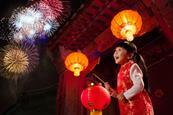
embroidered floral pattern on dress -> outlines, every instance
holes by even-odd
[[[130,99],[128,103],[125,103],[119,102],[120,112],[121,115],[154,115],[154,114],[151,101],[149,97],[147,92],[144,89],[143,91],[139,93]],[[133,83],[130,77],[130,70],[131,66],[135,63],[132,61],[128,61],[130,62],[123,64],[125,65],[122,65],[118,74],[117,85],[117,92],[120,93],[118,94],[123,93],[129,89],[133,86]]]

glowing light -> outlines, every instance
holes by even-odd
[[[37,7],[45,16],[47,20],[56,20],[54,19],[58,20],[59,24],[60,23],[64,20],[64,18],[70,14],[70,5],[68,1],[54,0],[43,0],[39,2],[37,6]]]
[[[49,31],[52,27],[52,25],[48,23],[46,25],[45,23],[44,30],[45,31]]]
[[[71,53],[66,57],[65,64],[68,70],[72,71],[73,73],[74,71],[74,76],[79,76],[81,71],[85,69],[86,69],[86,68],[88,65],[88,58],[83,53],[79,52],[75,52]]]
[[[111,25],[111,30],[114,36],[115,36],[119,39],[127,39],[128,41],[132,41],[134,39],[134,35],[137,35],[139,32],[142,26],[142,19],[138,12],[137,11],[129,10],[124,10],[120,12],[116,15],[114,17],[112,20]]]
[[[21,7],[18,12],[18,10],[15,11],[11,17],[9,22],[15,27],[15,31],[12,32],[18,32],[13,34],[17,34],[17,33],[24,37],[24,36],[30,38],[35,38],[39,36],[39,32],[40,34],[43,30],[44,25],[45,21],[44,21],[45,19],[42,13],[38,10],[37,10],[33,7],[30,7],[28,8],[23,9]],[[16,39],[18,38],[13,38]]]
[[[50,37],[50,36],[54,35],[53,34],[57,29],[60,25],[57,21],[50,21],[50,20],[46,22],[43,29],[45,34]]]
[[[49,37],[53,34],[56,29],[60,26],[59,22],[58,22],[55,20],[48,19],[50,18],[45,16],[48,14],[43,14],[45,13],[40,10],[42,9],[37,8],[37,5],[34,5],[28,8],[18,8],[13,14],[10,19],[10,24],[12,24],[15,28],[16,29],[12,28],[12,32],[14,40],[19,41],[23,39],[29,38],[31,39],[38,38],[42,35],[46,34]],[[43,3],[42,1],[39,3]]]
[[[6,46],[1,53],[2,58],[0,59],[1,65],[1,70],[2,74],[5,78],[12,79],[17,79],[23,75],[30,72],[38,65],[39,57],[37,48],[34,45],[27,42],[25,42],[21,41],[23,42],[11,44]]]
[[[124,26],[121,31],[120,30],[121,35],[126,37],[127,41],[133,41],[134,37],[133,35],[136,33],[136,26],[127,24],[127,25]]]
[[[94,83],[93,82],[89,85],[94,86]]]
[[[19,74],[26,71],[28,64],[29,66],[28,58],[27,54],[21,50],[19,49],[13,49],[9,51],[5,54],[3,61],[4,62],[3,65],[6,66],[6,70],[7,70],[14,73]]]
[[[63,9],[63,6],[62,1],[58,0],[42,0],[44,1],[40,1],[38,5],[38,9],[42,12],[43,12],[43,13],[48,20],[54,20],[58,17],[62,15],[64,7]]]

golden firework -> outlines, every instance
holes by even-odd
[[[0,54],[1,58],[0,59],[1,64],[0,65],[1,69],[0,69],[3,76],[4,77],[9,79],[13,79],[17,80],[20,77],[27,73],[31,72],[38,64],[39,60],[39,56],[37,48],[35,47],[36,46],[27,42],[19,42],[21,43],[17,43],[11,44],[6,46]]]
[[[3,60],[3,64],[6,68],[5,67],[6,71],[7,71],[17,74],[19,74],[27,71],[28,65],[29,67],[28,57],[26,53],[19,49],[11,49],[13,50],[9,50],[5,55]]]

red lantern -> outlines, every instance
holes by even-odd
[[[94,85],[96,86],[91,86],[84,90],[83,91],[81,95],[81,99],[82,103],[86,108],[90,110],[90,115],[102,115],[102,110],[108,106],[110,102],[110,98],[111,100],[109,92],[103,87],[100,85]]]

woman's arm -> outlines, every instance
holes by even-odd
[[[133,83],[133,86],[125,92],[124,92],[123,96],[124,95],[127,100],[129,100],[134,96],[140,92],[144,89],[143,74],[139,66],[135,63],[135,64],[132,65],[130,69],[130,77]]]

